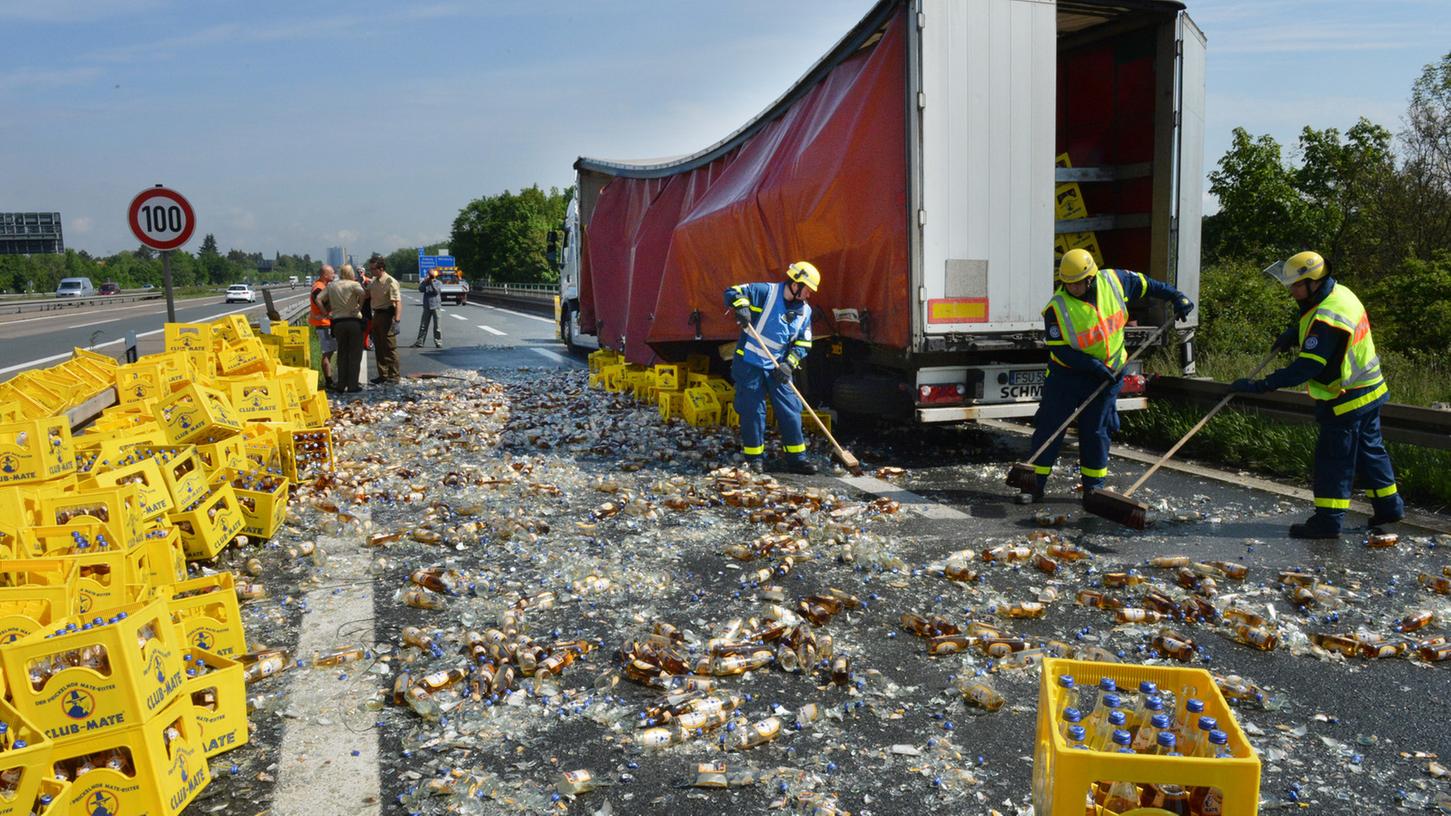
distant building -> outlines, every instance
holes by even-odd
[[[26,213],[0,213],[0,254],[10,255],[27,254],[61,254],[65,252],[60,212],[30,212]]]
[[[344,252],[342,247],[328,247],[326,254],[327,259],[326,263],[335,269],[340,269],[344,262]]]

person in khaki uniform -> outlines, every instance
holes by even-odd
[[[336,378],[338,389],[346,393],[359,393],[362,389],[358,381],[363,349],[363,331],[362,306],[366,293],[358,282],[352,265],[344,265],[339,272],[339,277],[327,285],[318,297],[318,301],[329,312],[332,334],[337,344],[338,364]]]
[[[367,288],[372,310],[372,336],[378,376],[372,380],[372,384],[395,383],[400,380],[400,369],[397,351],[397,338],[399,322],[401,315],[401,296],[398,281],[387,272],[385,259],[375,254],[368,263],[373,277]]]

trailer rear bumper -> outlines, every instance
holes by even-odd
[[[956,422],[983,419],[997,419],[1034,416],[1038,407],[1038,402],[1022,402],[1020,403],[1009,403],[939,407],[920,407],[915,409],[917,421],[923,423]],[[1119,412],[1145,409],[1149,405],[1146,396],[1120,398],[1116,402],[1116,407]]]

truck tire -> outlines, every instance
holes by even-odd
[[[570,352],[575,353],[585,350],[574,343],[574,309],[566,303],[561,312],[561,319],[560,334],[562,341]]]
[[[910,414],[910,405],[897,380],[889,376],[869,374],[843,374],[836,378],[832,388],[832,405],[839,413],[861,416],[899,417]]]

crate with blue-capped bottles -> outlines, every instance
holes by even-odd
[[[61,800],[71,814],[173,816],[182,812],[212,780],[201,740],[200,730],[189,700],[179,696],[146,721],[124,728],[84,734],[57,744],[52,757],[54,775],[68,784]]]
[[[69,802],[65,800],[65,794],[69,788],[69,783],[55,778],[47,773],[41,780],[33,807],[33,816],[71,816]]]
[[[41,791],[42,781],[51,776],[50,765],[55,743],[0,696],[0,816],[32,816]]]
[[[173,621],[186,643],[192,647],[225,657],[236,657],[248,652],[233,576],[231,572],[221,572],[176,583],[169,590],[167,602]]]
[[[143,546],[148,552],[146,565],[149,571],[150,583],[153,588],[171,585],[188,579],[185,550],[181,542],[180,530],[167,519],[153,523],[143,533]]]
[[[41,419],[0,424],[0,485],[39,482],[63,476],[74,471],[76,465],[75,448],[68,421],[63,415]]]
[[[72,616],[79,611],[79,565],[73,560],[48,558],[0,558],[0,645],[11,643],[59,620]]]
[[[285,477],[258,469],[228,469],[216,472],[213,477],[214,484],[221,482],[230,483],[237,498],[244,521],[243,532],[249,536],[260,538],[271,538],[286,520],[289,482]]]
[[[63,527],[74,521],[92,520],[104,523],[115,535],[109,543],[129,547],[139,542],[145,525],[138,487],[132,484],[120,484],[112,487],[94,488],[79,488],[72,492],[41,495],[39,519],[42,525]]]
[[[140,604],[129,604],[74,616],[20,639],[0,651],[15,707],[46,735],[62,744],[108,730],[120,730],[143,724],[181,695],[183,682],[182,657],[185,646],[163,600]]]
[[[193,648],[184,658],[184,671],[187,676],[183,693],[192,701],[193,711],[200,728],[201,744],[208,758],[244,745],[250,740],[246,711],[246,693],[242,665],[236,661],[204,650]]]
[[[155,462],[173,499],[173,510],[189,505],[208,491],[208,472],[194,445],[159,445],[141,444],[130,447],[131,459],[149,459]]]
[[[273,378],[251,377],[246,379],[229,382],[233,407],[239,417],[246,421],[262,420],[271,421],[286,421],[292,418],[290,408],[297,400],[284,392],[288,389],[293,388],[292,384]]]
[[[326,427],[309,427],[292,430],[281,430],[277,435],[282,475],[295,484],[332,472],[334,466],[332,436],[331,430]]]
[[[213,485],[211,491],[191,504],[169,514],[168,518],[179,532],[183,549],[189,560],[211,560],[237,536],[242,533],[244,522],[236,496],[229,483]]]
[[[155,459],[143,458],[125,465],[97,468],[88,472],[87,477],[81,484],[82,489],[89,487],[115,487],[123,483],[136,486],[142,521],[150,521],[162,516],[176,505],[167,481],[162,474],[161,467]]]
[[[1034,812],[1040,816],[1080,816],[1085,813],[1119,816],[1129,812],[1158,813],[1214,812],[1223,816],[1254,816],[1259,804],[1260,762],[1210,673],[1202,669],[1053,659],[1042,661],[1033,780]],[[1113,698],[1125,700],[1124,728],[1115,727],[1110,719]],[[1163,710],[1161,716],[1140,722],[1152,710]],[[1087,719],[1089,728],[1074,723]]]
[[[246,450],[247,437],[241,433],[234,433],[209,443],[195,445],[196,452],[206,469],[213,473],[224,468],[242,468],[248,465]]]
[[[40,557],[71,562],[77,567],[75,602],[77,615],[132,602],[147,591],[151,584],[153,551],[144,543],[123,546],[111,526],[92,518],[78,518],[61,525],[34,525],[20,531],[21,539],[28,539],[30,550]]]

